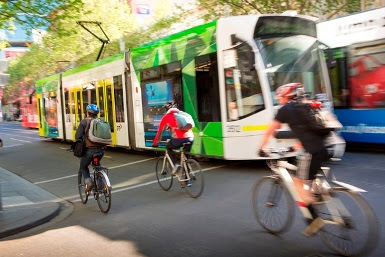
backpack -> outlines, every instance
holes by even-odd
[[[87,135],[89,140],[93,143],[100,145],[108,145],[112,143],[112,139],[110,125],[108,122],[100,120],[101,119],[91,119]]]
[[[191,115],[185,112],[181,111],[174,113],[174,116],[176,120],[178,129],[183,130],[189,130],[196,126],[195,125],[194,121]]]
[[[320,136],[327,136],[330,132],[334,131],[343,127],[334,114],[325,109],[321,108],[322,103],[315,101],[298,101],[296,105],[297,105],[301,116],[303,117],[307,124],[306,126],[308,130],[309,130]]]

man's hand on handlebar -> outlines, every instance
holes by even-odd
[[[258,155],[261,157],[270,157],[270,154],[266,151],[262,149],[258,150]]]

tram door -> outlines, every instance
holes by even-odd
[[[70,100],[69,98],[71,108],[70,109],[71,116],[72,130],[72,134],[74,140],[75,138],[76,131],[81,121],[84,117],[84,113],[82,111],[82,103],[81,92],[81,88],[74,88],[70,90]]]
[[[97,105],[99,106],[100,110],[99,114],[99,118],[108,122],[109,122],[111,130],[112,141],[112,145],[116,145],[117,144],[116,135],[115,108],[113,88],[113,83],[112,79],[107,79],[102,81],[98,81],[97,90],[96,89],[97,101]]]
[[[44,118],[43,120],[44,115],[44,111],[42,105],[42,94],[36,94],[36,98],[37,106],[39,121],[39,134],[40,136],[44,136],[44,131],[43,124]]]

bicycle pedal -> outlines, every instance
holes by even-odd
[[[308,237],[312,236],[320,230],[325,224],[324,220],[318,217],[319,218],[314,219],[306,228],[302,233],[306,236]]]

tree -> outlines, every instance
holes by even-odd
[[[262,14],[275,13],[281,13],[287,10],[295,10],[300,14],[304,14],[329,19],[334,17],[338,14],[350,13],[360,11],[362,4],[369,5],[375,1],[373,0],[215,0],[217,1],[209,0],[197,0],[199,9],[205,12],[203,18],[206,20],[212,20],[228,15]]]
[[[16,22],[23,26],[27,30],[35,28],[46,28],[53,22],[64,18],[73,13],[69,10],[78,10],[82,4],[82,0],[0,0],[0,29],[12,29],[12,23]],[[62,10],[66,10],[66,12],[62,12]]]
[[[11,74],[9,83],[5,89],[4,95],[5,99],[10,93],[17,91],[21,81],[24,82],[25,88],[28,89],[33,86],[38,79],[84,64],[95,61],[102,43],[76,23],[78,21],[92,21],[101,22],[101,26],[108,36],[111,42],[106,47],[102,57],[107,57],[116,54],[120,52],[119,42],[122,37],[125,38],[126,48],[134,47],[158,37],[178,19],[175,15],[171,15],[164,12],[157,12],[157,19],[152,21],[144,28],[138,27],[135,22],[135,18],[131,13],[130,7],[118,0],[83,0],[83,8],[69,14],[65,18],[52,22],[41,44],[33,44],[29,51],[25,55],[14,60],[9,66],[8,73]],[[97,35],[103,37],[103,35],[99,28],[90,24],[88,28]]]

